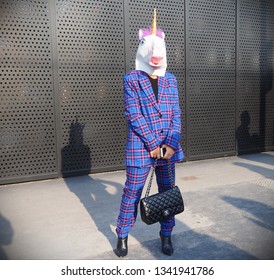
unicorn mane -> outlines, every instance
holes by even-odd
[[[143,28],[145,29],[140,29],[139,34],[143,34],[139,37],[139,41],[140,40],[149,35],[152,35],[152,28]],[[156,36],[160,37],[160,38],[164,39],[165,36],[163,31],[160,29],[156,29]]]

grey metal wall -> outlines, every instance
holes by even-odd
[[[58,90],[60,98],[60,115],[61,169],[63,175],[86,173],[92,171],[118,168],[122,166],[123,151],[125,135],[125,126],[123,115],[121,79],[125,72],[125,44],[123,6],[123,0],[109,1],[76,1],[56,0],[56,33],[58,68]]]
[[[186,40],[187,52],[186,56],[187,74],[187,87],[186,91],[187,97],[186,103],[187,117],[187,149],[189,158],[204,158],[215,157],[219,155],[232,155],[236,153],[235,138],[235,102],[236,96],[235,92],[236,70],[236,23],[235,19],[236,15],[236,5],[235,0],[220,0],[216,1],[200,0],[187,0],[186,23]]]
[[[274,67],[274,0],[251,1],[247,0],[240,0],[238,7],[238,59],[237,106],[238,117],[237,120],[237,138],[238,150],[242,153],[258,151],[273,150],[274,144],[274,92],[273,83],[274,75],[273,71]]]
[[[1,181],[19,181],[27,179],[35,179],[37,175],[56,176],[57,172],[57,164],[56,153],[57,149],[56,128],[56,111],[54,99],[55,94],[53,84],[53,60],[51,32],[51,22],[48,1],[0,1],[0,24],[1,28],[0,49],[0,87],[1,93],[0,100],[0,175]]]
[[[169,71],[176,75],[179,83],[180,104],[183,111],[183,144],[187,160],[215,157],[247,152],[274,150],[274,92],[273,88],[274,36],[274,2],[270,0],[176,0],[172,1],[118,0],[38,0],[34,1],[20,0],[0,0],[0,24],[1,28],[0,49],[0,91],[0,184],[83,174],[100,171],[123,169],[123,158],[126,135],[126,126],[123,113],[122,76],[133,67],[138,41],[138,28],[150,26],[153,7],[158,9],[158,25],[166,33]]]

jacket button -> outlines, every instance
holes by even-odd
[[[161,133],[163,133],[164,132],[162,128]]]

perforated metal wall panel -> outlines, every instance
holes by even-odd
[[[125,72],[123,0],[78,1],[56,0],[57,18],[57,30],[59,86],[61,124],[61,158],[63,175],[68,175],[92,172],[98,170],[113,169],[123,165],[123,160],[126,132],[124,116],[122,86],[122,78]]]
[[[239,0],[239,7],[238,18],[239,28],[238,51],[238,81],[239,113],[237,131],[238,150],[241,153],[245,152],[269,150],[274,148],[274,89],[273,85],[274,75],[273,71],[274,65],[274,2],[271,0],[251,1],[247,0]]]
[[[183,135],[182,140],[182,146],[185,147],[185,81],[185,45],[184,12],[184,1],[180,0],[169,1],[161,0],[148,1],[144,0],[130,0],[125,2],[125,17],[126,21],[125,23],[126,37],[128,40],[126,45],[127,71],[135,69],[135,61],[136,53],[139,43],[138,34],[139,28],[147,28],[151,26],[153,13],[153,9],[157,8],[157,28],[164,30],[167,52],[167,71],[173,73],[176,77],[178,82],[179,92],[180,106],[182,110],[182,130]]]
[[[36,177],[43,178],[56,176],[57,172],[54,106],[52,75],[51,32],[48,1],[39,0],[33,1],[17,1],[7,0],[0,2],[0,24],[1,28],[0,47],[0,89],[1,93],[0,110],[0,182],[19,181],[29,180]]]
[[[234,0],[216,0],[212,1],[204,0],[187,0],[186,20],[187,24],[186,34],[186,41],[187,51],[186,55],[187,63],[187,120],[187,131],[188,135],[187,142],[187,147],[189,158],[213,157],[219,155],[235,154],[235,55],[236,29],[235,17],[236,15],[236,6]]]
[[[165,32],[167,48],[168,70],[176,75],[179,86],[180,105],[183,112],[183,137],[182,142],[186,155],[186,160],[232,155],[243,152],[274,150],[274,91],[273,87],[274,49],[274,2],[270,0],[115,0],[0,0],[0,24],[1,28],[0,53],[0,184],[62,176],[69,176],[124,168],[123,161],[127,131],[123,103],[122,77],[128,71],[135,68],[135,57],[138,45],[138,29],[151,26],[153,8],[157,7],[158,25]]]

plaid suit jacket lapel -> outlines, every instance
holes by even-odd
[[[158,112],[160,112],[160,108],[156,101],[156,99],[150,82],[148,76],[147,78],[147,74],[143,72],[141,72],[139,79],[139,83],[140,87],[144,93],[149,99],[150,100],[153,107],[155,107]],[[160,103],[163,93],[163,88],[166,79],[163,77],[158,77],[158,103]]]

